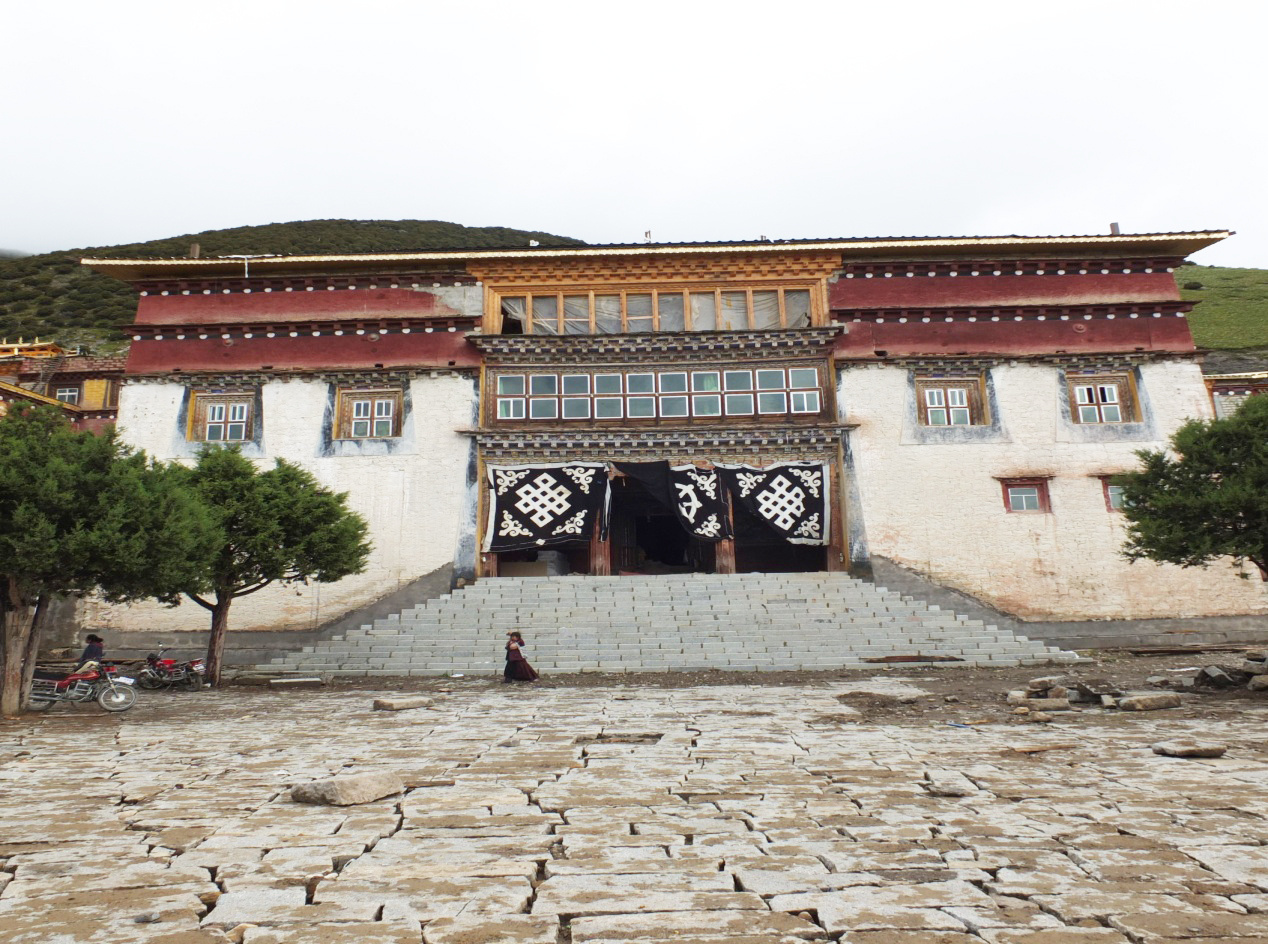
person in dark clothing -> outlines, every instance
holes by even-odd
[[[504,683],[510,683],[516,681],[537,681],[539,677],[537,673],[528,662],[523,653],[524,639],[518,631],[512,631],[508,634],[508,641],[506,645],[506,665],[504,671]]]
[[[84,666],[87,662],[100,662],[104,657],[104,640],[100,636],[93,634],[89,634],[86,638],[86,644],[78,663],[80,667]]]

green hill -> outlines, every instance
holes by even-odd
[[[1260,352],[1268,357],[1268,269],[1208,267],[1187,264],[1175,272],[1183,299],[1201,302],[1188,318],[1195,341],[1199,347],[1218,351]]]
[[[187,256],[191,244],[199,243],[202,258],[234,254],[286,254],[375,252],[522,247],[532,239],[543,245],[585,245],[581,240],[502,227],[467,227],[449,222],[408,220],[392,221],[318,220],[217,230],[139,243],[77,249],[19,257],[0,257],[0,338],[48,338],[70,346],[81,344],[105,352],[124,344],[120,327],[134,321],[136,298],[129,285],[83,268],[78,261],[85,256],[158,258]]]

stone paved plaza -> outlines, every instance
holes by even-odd
[[[848,683],[648,689],[629,685],[535,688],[468,680],[432,694],[434,707],[394,712],[371,710],[374,690],[283,692],[236,689],[199,695],[148,694],[124,716],[62,708],[0,725],[0,940],[10,944],[243,941],[468,944],[511,942],[746,944],[838,940],[860,944],[1155,944],[1166,940],[1268,942],[1268,704],[1249,702],[1217,712],[1078,712],[1045,726],[1006,719],[976,725],[949,703],[900,723],[876,723],[852,710]],[[396,771],[408,786],[405,794],[348,808],[292,803],[290,786],[334,775],[378,770]],[[1217,739],[1230,748],[1221,759],[1198,760],[1156,755],[1150,744],[1183,735]]]

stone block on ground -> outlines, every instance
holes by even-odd
[[[276,689],[314,689],[323,688],[326,684],[324,679],[319,677],[301,677],[297,678],[273,678],[268,680],[268,687]]]
[[[556,944],[560,931],[559,919],[554,915],[492,914],[488,915],[464,915],[452,918],[440,918],[427,923],[423,929],[423,944]]]
[[[291,792],[291,800],[300,803],[346,806],[370,802],[404,792],[404,785],[400,776],[394,771],[370,771],[364,773],[345,775],[295,786]]]
[[[1227,745],[1211,741],[1203,741],[1174,739],[1154,743],[1150,747],[1155,754],[1178,757],[1215,758],[1221,756],[1227,752]]]
[[[1130,711],[1146,711],[1176,708],[1180,707],[1182,703],[1181,696],[1176,693],[1147,693],[1128,695],[1118,700],[1118,706],[1121,710]]]
[[[372,709],[376,711],[399,711],[422,708],[431,708],[434,704],[433,699],[423,696],[391,696],[393,697],[377,698],[372,702]]]

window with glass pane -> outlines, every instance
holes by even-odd
[[[754,402],[752,394],[726,394],[725,399],[726,415],[752,415],[754,411]]]
[[[627,332],[650,332],[653,327],[653,317],[652,296],[648,294],[626,294]]]
[[[1078,383],[1072,387],[1075,403],[1077,421],[1084,424],[1119,423],[1126,421],[1125,394],[1129,388],[1127,380],[1123,378],[1108,382]]]
[[[525,400],[521,398],[506,398],[498,400],[498,419],[514,420],[523,419],[525,416]]]
[[[371,437],[372,425],[373,400],[353,400],[351,404],[352,409],[351,438],[367,438]]]
[[[619,394],[623,392],[623,379],[621,374],[600,374],[594,376],[594,392],[597,394]]]
[[[595,295],[595,331],[599,334],[611,334],[622,333],[621,314],[621,297],[617,295]]]
[[[1124,487],[1106,483],[1104,487],[1106,502],[1108,509],[1115,511],[1121,511],[1124,506]]]
[[[919,421],[922,425],[935,426],[966,426],[981,422],[976,387],[970,382],[921,381],[917,385],[917,394],[920,399]]]
[[[761,369],[756,371],[758,390],[770,390],[783,389],[785,386],[785,375],[783,369]]]
[[[504,375],[497,378],[497,392],[499,396],[523,396],[525,392],[525,379],[523,375]]]
[[[692,372],[692,388],[693,392],[716,392],[720,390],[720,374],[714,370],[709,372]]]
[[[619,397],[597,397],[594,402],[595,417],[602,419],[615,419],[623,417],[624,400]]]
[[[531,419],[554,419],[558,417],[558,400],[551,398],[542,398],[529,400],[529,414]]]
[[[751,296],[753,320],[752,324],[755,329],[765,329],[778,328],[780,324],[779,291],[754,291]]]
[[[76,386],[58,387],[55,392],[55,398],[62,402],[74,405],[78,404],[80,396],[80,388]]]
[[[659,384],[661,393],[681,393],[687,391],[687,373],[663,373],[659,375]]]
[[[748,391],[753,389],[753,377],[751,371],[727,371],[724,373],[725,391]]]
[[[565,397],[563,400],[563,418],[568,419],[588,419],[590,416],[590,399],[587,397]]]
[[[1038,487],[1032,486],[1013,486],[1008,488],[1009,504],[1010,510],[1015,512],[1028,511],[1040,511],[1040,493]]]
[[[818,390],[812,391],[794,391],[790,394],[793,413],[819,413],[821,408],[820,399],[820,394]]]
[[[532,333],[539,334],[553,335],[558,334],[558,298],[552,294],[544,296],[533,296],[532,303]]]
[[[787,405],[787,398],[784,392],[764,392],[758,394],[758,412],[762,414],[784,413],[788,412]]]
[[[565,334],[590,334],[589,301],[589,295],[581,295],[579,296],[564,296],[564,320]]]
[[[627,409],[627,415],[631,418],[650,418],[656,416],[656,397],[635,397],[633,396],[628,398]]]
[[[684,417],[689,414],[688,407],[688,398],[685,396],[665,396],[660,399],[660,414],[664,417]]]
[[[203,426],[203,440],[211,442],[227,442],[244,441],[249,438],[250,403],[245,401],[208,401],[203,404],[205,420]]]
[[[589,395],[590,391],[591,379],[589,374],[576,374],[574,375],[564,375],[562,379],[562,391],[564,395]]]
[[[556,375],[550,374],[530,376],[530,394],[534,396],[552,396],[558,394],[558,379]]]
[[[789,374],[789,384],[790,388],[818,388],[819,384],[818,374],[818,370],[814,368],[790,368],[788,372]]]
[[[694,292],[689,295],[691,310],[691,326],[693,331],[708,331],[717,329],[716,304],[715,292],[709,292]]]
[[[711,417],[721,415],[721,397],[716,394],[707,394],[703,395],[693,395],[692,400],[692,408],[694,415],[702,417]]]
[[[638,374],[630,374],[626,376],[627,392],[631,394],[652,393],[656,393],[655,375],[651,373],[640,373]]]

